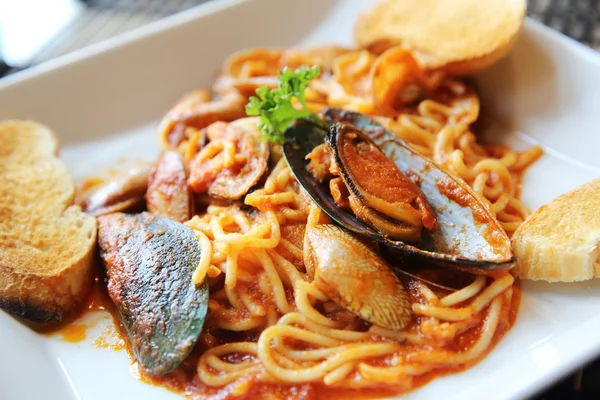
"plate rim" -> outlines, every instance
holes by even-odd
[[[106,40],[16,73],[0,80],[0,91],[13,87],[35,78],[41,78],[64,67],[77,65],[107,53],[122,49],[139,41],[168,31],[178,26],[194,22],[200,19],[209,17],[213,14],[254,0],[211,0],[190,9]],[[583,321],[576,329],[558,335],[549,339],[547,343],[557,342],[554,346],[561,354],[561,361],[526,383],[514,388],[511,398],[524,398],[535,394],[600,355],[600,336],[585,346],[575,347],[569,347],[564,342],[572,342],[583,338],[577,334],[583,331],[592,332],[600,330],[600,315]],[[523,31],[530,30],[550,38],[554,42],[578,52],[584,58],[589,60],[595,64],[600,66],[600,53],[569,37],[527,16],[524,24]],[[594,335],[588,334],[586,338],[594,338]]]

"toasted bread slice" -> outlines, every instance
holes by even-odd
[[[459,76],[472,74],[491,65],[506,55],[512,47],[520,30],[526,11],[526,0],[419,0],[382,0],[359,18],[355,26],[355,38],[357,45],[379,53],[392,46],[400,45],[410,50],[423,69],[441,69],[450,74]]]
[[[596,179],[558,197],[535,212],[517,229],[512,238],[512,245],[517,259],[516,274],[524,279],[568,282],[585,280],[600,276],[600,264],[598,258],[598,245],[600,241],[600,179]]]
[[[61,322],[77,309],[85,300],[92,284],[92,267],[96,237],[96,220],[82,212],[78,206],[73,206],[75,187],[64,163],[57,158],[58,140],[47,127],[32,122],[18,121],[0,122],[0,240],[0,307],[14,314],[35,322]]]

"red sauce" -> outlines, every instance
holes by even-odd
[[[77,343],[82,341],[87,338],[87,333],[88,325],[75,323],[72,323],[62,328],[59,332],[62,336],[62,339],[68,342],[73,343]]]
[[[116,351],[122,350],[126,348],[125,341],[121,336],[121,334],[116,331],[114,327],[109,327],[103,331],[101,336],[94,341],[94,345],[98,348],[103,348],[111,350]]]
[[[469,364],[449,367],[442,366],[420,376],[416,376],[403,387],[401,382],[390,385],[383,384],[378,387],[366,389],[357,389],[329,387],[319,383],[314,383],[291,385],[279,385],[262,383],[251,377],[246,378],[221,388],[214,388],[204,385],[196,375],[197,361],[203,350],[199,347],[185,363],[175,371],[162,377],[154,377],[146,375],[136,367],[134,371],[141,380],[147,383],[165,387],[172,391],[184,394],[189,398],[194,400],[207,399],[233,400],[272,399],[284,399],[295,400],[300,399],[321,400],[332,399],[354,400],[387,397],[406,393],[416,389],[438,377],[459,372],[471,367],[485,357],[512,326],[515,321],[521,298],[520,284],[517,282],[513,287],[513,295],[511,305],[502,309],[499,324],[491,344],[481,358]],[[466,350],[479,338],[482,321],[478,326],[459,335],[455,341],[444,345],[445,349],[456,351]],[[257,337],[247,337],[237,334],[231,334],[227,341],[257,340]],[[414,317],[412,325],[420,324],[420,317]],[[407,352],[414,350],[414,345],[406,345]],[[410,293],[416,297],[414,287]]]
[[[473,217],[476,222],[483,223],[488,223],[491,219],[489,212],[465,189],[461,187],[459,183],[452,179],[447,178],[439,182],[435,183],[441,194],[442,194],[462,207],[467,207],[471,209],[473,213]]]
[[[98,271],[94,279],[90,293],[80,312],[76,315],[73,321],[62,326],[49,329],[44,333],[48,336],[53,336],[60,335],[63,340],[72,343],[78,343],[88,338],[88,330],[95,327],[97,323],[84,323],[78,322],[87,312],[107,311],[113,320],[112,326],[108,326],[102,333],[101,336],[95,339],[94,343],[97,347],[115,350],[121,350],[125,348],[124,336],[113,327],[119,326],[119,322],[113,302],[109,298],[104,280],[104,274],[98,266],[95,270]]]
[[[415,377],[404,383],[397,382],[392,385],[382,384],[376,388],[360,389],[328,387],[319,383],[283,385],[261,383],[253,377],[247,377],[221,388],[215,388],[204,385],[197,376],[196,369],[198,360],[204,349],[200,342],[190,357],[176,370],[164,376],[154,377],[144,373],[134,361],[130,371],[136,377],[149,384],[165,387],[174,392],[180,393],[191,399],[248,400],[256,399],[323,400],[327,399],[354,400],[387,397],[406,393],[416,389],[438,377],[459,372],[471,367],[485,357],[512,326],[515,321],[521,297],[520,285],[517,281],[513,287],[512,305],[502,308],[499,324],[491,344],[481,358],[466,365],[444,366]],[[95,284],[84,312],[95,310],[106,310],[113,316],[115,330],[109,333],[115,339],[121,339],[118,346],[107,345],[104,339],[95,340],[96,345],[116,350],[126,348],[132,360],[134,360],[117,317],[115,309],[107,294],[103,277],[95,279]],[[482,321],[478,326],[459,335],[454,342],[440,343],[440,347],[454,351],[467,350],[479,337]],[[211,328],[209,320],[205,329],[210,330],[212,336],[226,342],[258,339],[259,332],[238,333],[221,331]],[[64,327],[59,331],[68,342],[85,335],[86,325],[75,324]],[[414,286],[408,285],[413,301],[419,301],[419,297]],[[420,322],[420,317],[414,316],[410,326],[416,327]],[[413,352],[416,345],[406,344],[406,352]],[[455,277],[462,285],[465,275]],[[454,278],[444,275],[448,279],[453,280]]]
[[[506,259],[510,258],[510,241],[500,226],[496,223],[494,218],[486,208],[464,188],[456,181],[448,178],[436,183],[436,187],[439,189],[440,193],[456,203],[462,207],[471,208],[474,222],[484,225],[481,231],[481,235],[489,244],[494,253],[505,256]]]

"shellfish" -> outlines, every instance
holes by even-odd
[[[474,191],[463,181],[416,151],[396,135],[367,116],[358,113],[336,109],[329,109],[324,112],[325,119],[332,124],[328,133],[320,124],[307,120],[297,120],[286,132],[286,142],[283,147],[283,152],[289,166],[299,183],[318,206],[339,225],[353,232],[378,241],[394,253],[398,253],[398,262],[423,261],[436,265],[456,268],[478,274],[490,274],[512,268],[515,261],[508,237],[492,213]],[[354,128],[361,139],[373,144],[386,157],[391,160],[402,174],[413,178],[430,207],[437,224],[436,229],[423,229],[421,236],[398,240],[374,226],[367,218],[360,218],[349,210],[338,206],[331,195],[328,185],[316,179],[307,168],[309,162],[306,157],[316,147],[327,141],[332,156],[336,161],[346,183],[352,182],[355,187],[366,186],[348,173],[350,160],[341,156],[336,142],[346,130],[350,130]],[[375,170],[385,167],[385,163],[374,163],[368,167],[373,169],[372,174],[390,172]],[[383,212],[389,223],[396,223],[389,213]],[[363,205],[372,209],[372,202],[361,201]],[[369,179],[369,174],[365,172],[360,179]]]

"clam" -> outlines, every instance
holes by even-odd
[[[386,262],[354,235],[336,225],[330,224],[324,224],[313,226],[307,226],[304,243],[306,268],[314,275],[314,284],[334,302],[372,324],[394,330],[402,330],[411,320],[411,306],[408,294],[399,280]]]
[[[384,245],[399,262],[425,262],[431,265],[456,268],[478,274],[489,274],[510,269],[514,264],[514,258],[508,237],[489,209],[467,184],[413,149],[392,132],[378,124],[370,117],[358,113],[329,108],[325,113],[325,117],[332,125],[327,133],[318,123],[307,120],[297,120],[286,132],[286,142],[283,147],[284,156],[297,180],[317,205],[337,223],[348,230],[375,240]],[[411,221],[396,218],[391,207],[395,202],[382,195],[376,185],[369,185],[368,180],[376,174],[397,174],[393,167],[382,161],[368,164],[368,170],[358,175],[353,158],[341,153],[339,144],[346,140],[348,134],[369,145],[373,145],[394,164],[400,172],[414,182],[426,201],[412,199],[413,209],[420,210],[421,218],[420,224],[415,215]],[[308,161],[305,157],[326,140],[340,174],[350,191],[353,212],[337,205],[326,184],[317,180],[307,169]],[[419,235],[403,235],[401,230],[421,224],[423,228]],[[401,234],[393,235],[376,222],[386,223],[392,228],[396,225]],[[361,206],[369,215],[361,214]],[[377,218],[374,224],[370,214]],[[427,208],[433,213],[428,215]]]

